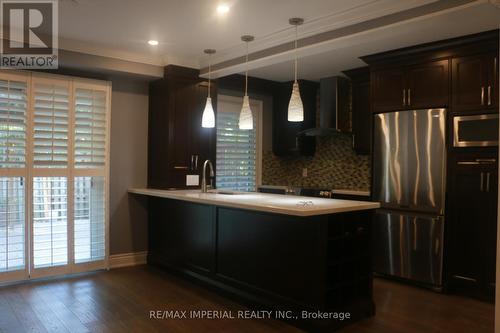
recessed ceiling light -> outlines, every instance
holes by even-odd
[[[222,15],[228,13],[230,9],[228,5],[226,4],[220,4],[217,8],[217,12]]]
[[[148,44],[154,46],[156,46],[160,43],[156,40],[150,40],[149,39]]]

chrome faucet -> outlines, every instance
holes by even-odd
[[[201,187],[201,192],[203,193],[207,193],[208,187],[213,188],[213,186],[212,181],[215,175],[214,174],[213,166],[210,160],[206,160],[203,165],[203,169]],[[209,165],[210,173],[210,184],[211,185],[207,186],[206,177],[206,169],[207,165]]]

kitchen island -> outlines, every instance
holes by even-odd
[[[258,310],[272,310],[277,318],[314,331],[329,331],[375,314],[372,293],[371,252],[371,226],[373,210],[379,207],[379,203],[254,193],[211,192],[205,194],[195,190],[183,190],[173,191],[149,189],[130,189],[130,193],[149,196],[149,243],[148,264],[160,266],[223,292],[240,300]],[[327,315],[322,319],[317,318],[318,310]]]

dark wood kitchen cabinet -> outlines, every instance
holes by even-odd
[[[352,131],[353,149],[359,154],[370,154],[371,150],[372,117],[370,101],[370,72],[369,67],[363,67],[350,70],[344,72],[351,80],[352,102],[351,107],[352,117]]]
[[[452,103],[453,111],[457,112],[464,111],[477,111],[489,109],[498,113],[498,84],[497,53],[489,53],[455,58],[452,59]]]
[[[273,98],[273,151],[275,155],[280,156],[302,155],[309,156],[314,155],[316,142],[314,137],[310,137],[298,135],[301,131],[316,127],[316,117],[318,90],[319,85],[315,82],[303,80],[299,80],[300,92],[304,109],[304,121],[300,122],[290,122],[287,120],[288,106],[291,95],[293,82],[282,83],[277,85]]]
[[[208,83],[203,79],[199,78],[199,71],[176,66],[167,66],[165,70],[165,78],[150,83],[150,96],[148,146],[148,186],[155,188],[186,188],[186,175],[191,174],[201,174],[201,167],[204,160],[211,159],[214,163],[215,149],[215,128],[208,129],[201,127],[201,120],[208,91]],[[211,90],[212,102],[216,111],[216,88],[212,85]]]
[[[372,111],[376,113],[399,110],[428,108],[445,107],[449,106],[449,60],[438,60],[402,67],[374,69],[371,74]]]
[[[496,246],[498,179],[498,154],[492,151],[488,153],[483,152],[471,153],[457,153],[452,159],[450,194],[448,205],[449,219],[448,227],[449,235],[449,249],[447,258],[448,276],[448,287],[452,292],[470,295],[486,300],[493,301],[495,286]]]
[[[381,112],[399,110],[404,109],[405,105],[405,71],[401,68],[395,68],[393,69],[386,69],[373,71],[371,75],[372,81],[372,89],[371,93],[372,99],[372,112]]]

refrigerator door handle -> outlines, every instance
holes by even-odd
[[[486,178],[486,192],[490,192],[490,172],[488,172]]]

